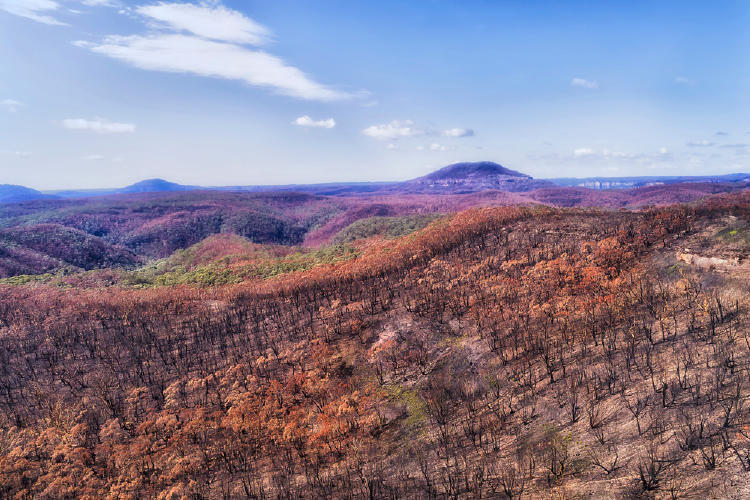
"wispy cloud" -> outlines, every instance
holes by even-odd
[[[449,148],[447,146],[437,143],[434,143],[430,144],[429,149],[432,151],[442,151],[440,152],[447,151]]]
[[[441,135],[448,137],[455,137],[460,138],[474,136],[474,129],[458,128],[452,128],[443,131]]]
[[[51,0],[0,0],[0,9],[14,15],[33,20],[40,23],[51,25],[67,25],[48,14],[57,10],[61,6],[58,2]]]
[[[150,36],[109,36],[101,44],[78,44],[89,48],[93,51],[128,63],[141,69],[167,72],[196,74],[201,76],[222,78],[243,81],[254,86],[270,88],[280,94],[311,100],[330,101],[351,98],[350,94],[338,91],[314,81],[297,68],[287,65],[279,58],[262,51],[249,50],[237,45],[207,40],[191,36],[172,34]]]
[[[251,85],[270,89],[276,93],[307,100],[330,101],[349,99],[360,95],[338,90],[314,80],[299,69],[286,63],[280,58],[262,50],[249,48],[245,45],[259,45],[265,43],[270,36],[270,30],[238,12],[224,7],[217,3],[188,4],[160,3],[154,5],[139,7],[134,10],[152,23],[156,23],[156,33],[145,35],[119,36],[109,36],[97,43],[79,41],[74,44],[145,70],[190,74],[241,81]]]
[[[219,5],[214,7],[204,4],[197,5],[185,3],[161,3],[136,7],[135,12],[159,22],[176,31],[186,31],[205,38],[230,42],[254,45],[260,45],[268,41],[271,34],[270,30],[239,12]]]
[[[668,149],[664,147],[659,148],[658,154],[649,153],[637,154],[615,150],[611,150],[606,148],[598,150],[589,147],[575,148],[572,153],[572,158],[586,158],[595,159],[618,160],[637,160],[649,157],[662,156],[670,155]]]
[[[652,168],[670,168],[674,161],[674,155],[665,147],[660,147],[657,151],[626,152],[604,148],[599,150],[592,147],[582,147],[573,149],[570,153],[563,154],[551,152],[526,155],[528,158],[534,161],[550,162],[556,164],[581,165],[579,164],[597,165],[601,168],[608,169],[617,169],[619,165],[638,166]]]
[[[81,4],[91,7],[113,7],[118,5],[120,3],[116,0],[80,0]]]
[[[698,141],[689,141],[685,144],[689,147],[710,147],[715,145],[715,143],[710,141],[704,140],[700,140]]]
[[[413,122],[410,120],[403,121],[395,120],[390,123],[370,126],[363,130],[363,134],[376,139],[383,140],[393,140],[404,137],[417,136],[425,134],[423,130],[415,128]]]
[[[674,83],[683,85],[692,84],[692,80],[686,77],[682,76],[678,76],[674,78]]]
[[[80,130],[106,134],[111,133],[131,133],[135,131],[136,127],[134,124],[128,123],[118,123],[99,118],[91,120],[79,118],[75,119],[66,119],[62,121],[63,128],[64,127],[71,130]]]
[[[90,154],[83,157],[82,158],[83,160],[90,161],[100,161],[105,159],[106,158],[102,155],[96,154]]]
[[[589,89],[596,89],[600,87],[597,81],[584,79],[585,78],[573,78],[570,83],[571,86]]]
[[[580,148],[574,149],[573,154],[573,156],[578,157],[591,156],[595,154],[594,150],[592,148],[584,147],[585,148]]]
[[[0,101],[0,105],[4,108],[9,112],[14,113],[24,104],[16,100],[10,99],[5,99]]]
[[[313,120],[309,115],[305,115],[297,118],[292,122],[292,124],[305,127],[321,128],[330,129],[334,128],[336,124],[335,120],[331,118],[323,120]]]

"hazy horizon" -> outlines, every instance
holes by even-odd
[[[175,2],[99,0],[0,0],[0,182],[50,190],[121,187],[150,177],[200,186],[271,185],[405,180],[457,161],[491,160],[536,178],[711,175],[750,171],[750,123],[738,112],[750,103],[750,69],[745,57],[750,4],[742,2],[633,2],[625,6],[580,2],[451,2],[352,4],[348,2]]]
[[[214,184],[184,184],[168,178],[154,177],[155,178],[140,179],[125,185],[108,185],[102,184],[94,187],[78,188],[74,187],[70,188],[47,188],[39,189],[32,185],[22,185],[46,193],[52,193],[68,191],[106,191],[119,189],[133,185],[141,182],[154,181],[162,181],[199,188],[212,189],[219,188],[223,189],[233,187],[265,187],[306,186],[333,184],[382,184],[402,182],[413,178],[398,179],[350,181],[330,181],[303,183],[296,182],[281,184],[228,184],[224,185]],[[588,179],[609,179],[650,178],[657,179],[669,177],[683,177],[676,173],[672,175],[646,175],[640,176],[636,175],[632,176],[627,175],[619,176],[588,176],[584,177],[566,176],[561,176],[541,178],[535,178],[541,180]],[[735,174],[739,174],[750,175],[750,172],[741,172],[737,171],[724,174],[716,174],[716,176]],[[697,174],[684,177],[711,177],[710,173],[706,175]]]

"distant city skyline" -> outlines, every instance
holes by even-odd
[[[607,176],[707,175],[750,171],[750,65],[748,61],[750,4],[742,1],[692,2],[556,2],[486,1],[364,2],[291,0],[282,2],[230,1],[178,2],[98,0],[0,0],[0,183],[19,184],[42,190],[121,187],[146,178],[162,178],[184,184],[211,186],[405,180],[457,161],[490,160],[538,178]]]

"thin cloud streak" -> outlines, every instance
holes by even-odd
[[[90,120],[79,118],[70,118],[62,121],[62,126],[67,129],[72,130],[76,130],[89,131],[102,134],[123,133],[131,133],[135,132],[136,126],[130,123],[121,123],[113,122],[103,119],[97,118],[99,119]]]
[[[58,10],[60,6],[58,2],[51,0],[0,0],[0,9],[11,14],[38,22],[43,24],[63,26],[67,26],[67,23],[62,22],[50,15],[49,12]]]
[[[270,30],[239,12],[220,5],[212,7],[203,4],[199,5],[180,3],[158,3],[160,4],[140,6],[135,9],[137,13],[164,24],[175,31],[187,31],[204,38],[244,44],[259,45],[266,43],[269,39],[271,34]]]
[[[164,34],[149,36],[109,36],[101,43],[76,42],[76,45],[88,48],[94,52],[122,61],[140,69],[165,72],[194,74],[200,76],[238,80],[254,86],[268,88],[279,94],[308,100],[333,101],[353,98],[352,94],[335,90],[313,80],[296,67],[286,65],[282,59],[262,51],[247,49],[239,45],[202,39],[197,37],[177,34]]]

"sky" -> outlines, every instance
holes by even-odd
[[[44,189],[120,187],[150,177],[203,186],[406,180],[453,162],[490,160],[538,178],[601,176],[720,174],[750,170],[750,1],[556,1],[326,0],[242,1],[0,0],[0,182]]]

